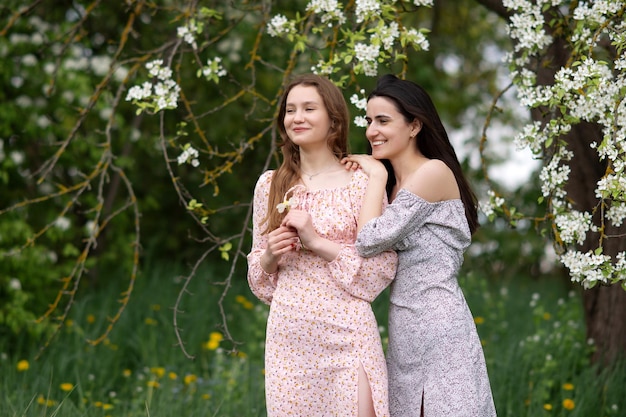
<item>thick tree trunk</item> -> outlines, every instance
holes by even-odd
[[[583,291],[583,300],[588,339],[592,339],[596,348],[592,356],[592,362],[607,366],[615,359],[626,354],[626,293],[619,284],[609,286],[596,286],[595,288]],[[569,164],[571,171],[566,192],[577,210],[591,212],[597,205],[595,190],[598,181],[606,171],[605,161],[600,161],[596,150],[589,146],[593,141],[600,143],[602,139],[602,133],[598,125],[584,123],[574,127],[565,139],[568,144],[568,149],[574,152],[574,158]],[[561,38],[555,37],[555,41],[540,62],[536,63],[538,84],[548,85],[553,83],[555,71],[566,63],[570,56],[571,51],[567,49],[566,42]],[[603,241],[603,254],[614,257],[620,252],[626,250],[626,223],[617,228],[609,224],[605,231],[607,236],[613,236]],[[506,19],[509,13],[502,5],[501,0],[475,0],[491,11]],[[579,249],[585,252],[598,244],[598,234],[590,234],[585,242]],[[547,122],[551,116],[540,109],[532,111],[532,119]],[[599,210],[593,221],[598,224]]]

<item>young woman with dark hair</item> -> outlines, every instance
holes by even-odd
[[[392,249],[398,252],[398,272],[391,286],[389,317],[389,343],[387,360],[389,377],[390,412],[392,417],[492,417],[496,415],[482,347],[472,315],[457,280],[465,249],[470,245],[472,233],[478,228],[476,199],[463,173],[455,152],[429,95],[415,83],[387,75],[380,78],[375,90],[368,96],[366,118],[368,124],[366,133],[373,155],[351,155],[342,160],[349,171],[359,168],[369,176],[369,182],[359,220],[359,230],[356,246],[362,256],[372,256]],[[376,203],[387,193],[390,203],[384,210]]]

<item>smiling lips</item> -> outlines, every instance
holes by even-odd
[[[376,141],[372,141],[371,144],[373,146],[378,146],[383,144],[387,142],[382,140],[378,140]]]

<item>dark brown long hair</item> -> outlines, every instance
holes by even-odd
[[[279,227],[284,214],[280,214],[276,209],[277,204],[281,203],[286,192],[298,182],[300,177],[300,156],[299,147],[288,137],[284,123],[287,98],[290,91],[295,87],[299,85],[316,87],[331,121],[331,126],[327,140],[328,147],[339,160],[348,154],[349,111],[346,102],[339,88],[328,79],[314,74],[304,74],[293,79],[285,88],[280,102],[278,115],[275,121],[281,140],[280,146],[283,157],[281,165],[273,174],[268,201],[268,215],[265,220],[267,224],[266,233]]]
[[[465,207],[465,212],[471,233],[475,232],[479,226],[477,211],[477,199],[465,177],[454,149],[450,141],[432,100],[426,91],[420,86],[410,81],[402,80],[391,74],[380,76],[376,88],[368,95],[368,101],[374,97],[384,97],[392,101],[408,123],[417,120],[421,122],[422,127],[416,138],[416,145],[420,152],[427,158],[441,160],[450,168],[454,175],[460,191],[461,199]],[[387,188],[388,196],[396,182],[395,174],[389,161],[382,160],[389,172]]]

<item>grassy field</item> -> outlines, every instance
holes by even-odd
[[[185,298],[180,325],[186,348],[196,358],[189,360],[181,351],[173,330],[172,309],[181,286],[177,277],[182,270],[173,267],[151,266],[142,274],[129,307],[106,341],[96,346],[86,343],[86,339],[97,337],[107,324],[107,317],[114,313],[121,289],[106,287],[82,296],[72,315],[50,347],[40,353],[39,346],[4,346],[0,340],[0,416],[109,416],[114,417],[171,416],[265,416],[263,382],[263,343],[267,308],[252,297],[243,278],[229,291],[226,311],[233,338],[241,343],[235,353],[230,352],[233,345],[224,340],[219,317],[218,300],[223,288],[210,284],[211,269],[207,268],[192,282],[191,295]],[[461,281],[482,339],[499,416],[568,416],[601,417],[626,415],[626,366],[618,365],[603,373],[591,368],[587,358],[594,345],[586,340],[579,293],[555,279],[536,281],[520,278],[490,282],[475,276],[465,276]],[[386,292],[373,304],[386,338]]]

